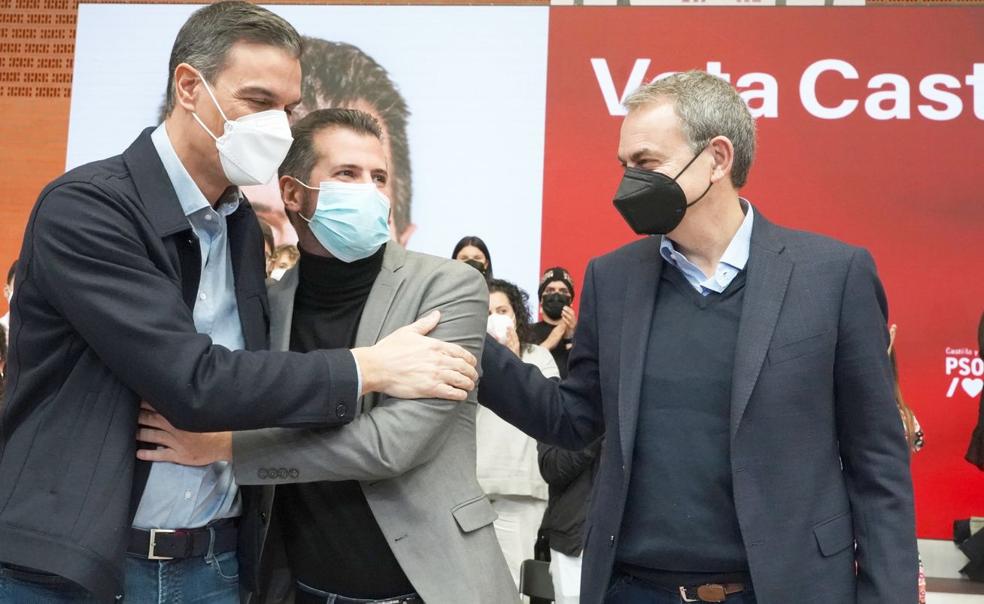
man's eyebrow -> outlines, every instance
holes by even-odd
[[[236,95],[240,97],[262,97],[267,100],[274,100],[276,95],[270,90],[261,86],[247,86],[237,89]]]
[[[647,156],[653,155],[654,151],[650,148],[644,147],[634,152],[630,157],[630,160],[634,163],[639,163],[641,159],[645,158]]]

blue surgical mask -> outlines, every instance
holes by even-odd
[[[319,191],[317,206],[312,217],[308,218],[299,213],[300,217],[308,223],[312,232],[321,245],[335,257],[347,263],[366,258],[378,251],[389,239],[388,219],[390,210],[390,201],[377,187],[375,183],[351,183],[332,181],[321,182],[319,188],[312,187],[297,179],[293,179],[301,185],[309,189]]]

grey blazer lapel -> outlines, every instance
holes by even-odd
[[[299,280],[298,264],[291,268],[287,270],[279,281],[268,281],[268,296],[270,304],[270,342],[271,350],[285,351],[289,350],[293,308],[295,296]]]
[[[389,240],[384,254],[382,267],[371,290],[362,314],[356,337],[356,347],[372,346],[378,341],[386,318],[395,300],[396,296],[405,277],[401,270],[407,257],[405,249],[395,242]]]
[[[623,462],[627,468],[631,465],[639,410],[643,374],[657,292],[664,261],[659,253],[660,237],[651,237],[635,262],[628,266],[625,277],[628,281],[623,302],[618,397],[619,429]],[[627,470],[624,474],[626,482],[631,472]]]
[[[783,255],[784,245],[777,236],[776,228],[757,211],[754,217],[749,259],[747,266],[744,300],[739,325],[732,381],[730,430],[733,441],[761,370],[773,335],[792,271],[792,263],[787,256]]]

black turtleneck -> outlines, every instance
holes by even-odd
[[[295,578],[308,586],[352,598],[379,599],[412,593],[414,589],[400,567],[376,522],[358,481],[346,481],[283,485],[277,489],[276,510],[282,527],[290,567]],[[301,252],[298,269],[299,282],[294,301],[290,346],[291,351],[304,352],[320,349],[350,348],[354,345],[359,322],[369,294],[381,268],[385,249],[385,245],[375,255],[351,263]]]

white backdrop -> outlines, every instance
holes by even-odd
[[[411,113],[408,130],[414,184],[412,217],[417,229],[409,242],[409,249],[447,257],[460,236],[480,235],[490,247],[496,276],[516,282],[535,298],[539,271],[545,108],[548,7],[276,6],[268,7],[291,22],[301,34],[356,45],[387,69],[408,103]],[[146,126],[155,125],[166,83],[168,58],[176,33],[196,5],[80,4],[79,13],[66,168],[121,153]]]

